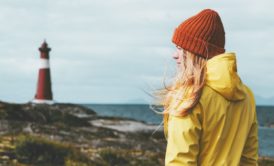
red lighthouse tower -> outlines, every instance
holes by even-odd
[[[53,104],[53,98],[51,86],[50,68],[49,61],[49,53],[51,50],[48,46],[48,44],[44,41],[39,49],[40,53],[40,67],[39,72],[37,85],[37,89],[33,103],[49,104]]]

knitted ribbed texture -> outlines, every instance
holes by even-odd
[[[196,15],[189,18],[179,25],[176,29],[174,33],[172,41],[177,45],[181,47],[186,50],[204,57],[209,59],[217,55],[225,52],[224,46],[225,44],[225,34],[223,25],[220,17],[216,11],[209,9],[205,9]]]

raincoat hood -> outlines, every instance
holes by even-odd
[[[225,53],[216,56],[207,61],[207,63],[206,85],[207,85],[220,94],[228,100],[233,101],[243,100],[244,99],[246,94],[244,90],[245,88],[240,78],[237,73],[237,69],[236,58],[235,53]]]

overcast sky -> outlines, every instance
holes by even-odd
[[[168,0],[110,0],[106,1],[96,0],[9,0],[0,2],[0,37],[0,100],[12,102],[26,102],[33,99],[36,89],[39,61],[39,48],[45,38],[52,50],[50,53],[53,94],[56,101],[63,102],[86,103],[119,103],[144,102],[151,100],[143,91],[153,88],[161,87],[165,69],[171,74],[176,65],[172,60],[171,55],[175,48],[171,41],[174,28],[187,18],[206,8],[210,8],[218,11],[222,19],[226,33],[226,51],[233,51],[237,53],[238,72],[244,82],[254,90],[255,95],[268,98],[274,96],[274,55],[273,51],[274,41],[274,0],[244,0],[240,1],[234,0],[227,1],[223,0],[217,1],[208,0],[200,1]]]

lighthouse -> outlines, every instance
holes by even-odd
[[[32,101],[33,103],[42,104],[54,104],[53,97],[51,86],[50,66],[49,59],[49,53],[51,50],[51,48],[49,48],[47,43],[44,41],[39,49],[40,53],[40,66],[38,76],[37,88],[35,96],[33,101]]]

